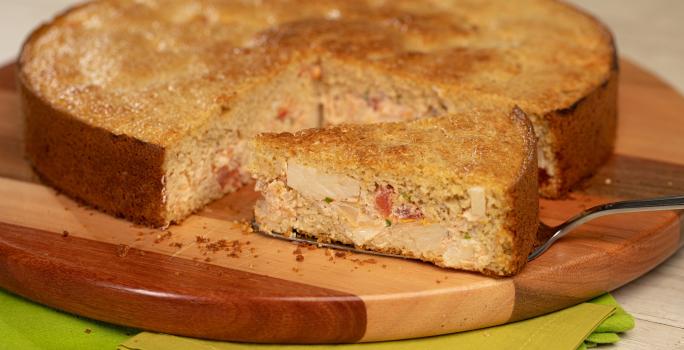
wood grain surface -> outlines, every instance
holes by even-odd
[[[81,205],[39,183],[21,156],[21,122],[12,85],[0,82],[0,238],[0,286],[47,305],[100,320],[157,331],[215,339],[267,342],[340,342],[371,341],[428,336],[495,325],[557,310],[619,287],[655,267],[682,245],[680,215],[670,212],[612,216],[595,220],[557,243],[546,254],[529,264],[517,277],[502,279],[443,269],[420,262],[337,252],[297,245],[252,233],[245,225],[257,196],[249,187],[221,199],[179,225],[163,231],[136,226]],[[579,190],[563,200],[541,202],[542,221],[554,225],[589,206],[617,199],[684,193],[684,147],[661,142],[678,130],[672,127],[684,113],[684,99],[647,73],[624,61],[621,82],[621,115],[616,156]],[[2,80],[13,80],[9,67],[0,71]]]

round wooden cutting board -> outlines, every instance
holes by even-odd
[[[21,156],[21,125],[11,66],[0,72],[0,286],[35,301],[73,313],[113,323],[160,332],[203,338],[257,342],[302,343],[361,342],[420,337],[480,328],[523,319],[567,307],[616,288],[644,274],[674,253],[682,243],[680,215],[673,212],[647,213],[606,217],[592,222],[563,239],[513,278],[494,278],[439,268],[426,263],[358,254],[351,254],[297,245],[251,233],[240,220],[248,220],[257,195],[249,188],[221,199],[179,225],[162,231],[137,226],[82,206],[38,182]],[[543,222],[554,225],[589,206],[618,199],[684,194],[684,99],[662,82],[628,62],[623,62],[620,90],[620,124],[616,155],[579,191],[560,201],[541,201]]]

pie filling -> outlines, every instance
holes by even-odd
[[[487,203],[486,190],[478,185],[467,189],[468,198],[461,201],[466,204],[462,207],[453,203],[438,205],[415,198],[414,194],[387,183],[376,183],[366,184],[345,175],[333,174],[289,160],[282,178],[257,181],[257,189],[263,193],[264,199],[258,203],[255,212],[261,229],[286,235],[296,232],[316,237],[320,241],[340,242],[366,249],[400,254],[426,260],[435,261],[444,266],[467,268],[476,268],[490,264],[493,250],[502,249],[496,246],[496,236],[491,234],[492,224],[487,217]]]

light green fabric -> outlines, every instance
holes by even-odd
[[[592,342],[598,344],[609,344],[618,342],[621,338],[615,333],[593,333],[584,341]]]
[[[532,319],[480,330],[426,338],[388,342],[338,345],[266,345],[209,341],[143,332],[123,343],[121,349],[138,350],[241,350],[249,349],[262,350],[284,349],[289,350],[314,350],[325,349],[348,350],[406,350],[421,349],[442,350],[465,349],[502,349],[519,350],[547,349],[572,350],[577,349],[597,325],[613,314],[616,306],[584,303],[567,309]]]
[[[598,304],[614,306],[616,307],[615,313],[605,321],[599,325],[594,332],[599,333],[604,333],[608,332],[617,333],[625,332],[634,328],[635,324],[634,318],[624,310],[610,294],[605,294],[601,296],[590,301],[590,302]]]
[[[81,350],[98,349],[114,349],[118,344],[136,333],[124,328],[85,319],[39,305],[4,291],[0,289],[0,348],[5,349],[30,350],[49,350],[76,349]]]
[[[597,347],[598,344],[612,344],[617,342],[621,339],[618,334],[633,329],[635,325],[635,321],[633,317],[624,310],[610,294],[605,294],[590,301],[592,303],[601,305],[614,306],[615,308],[615,312],[597,327],[592,334],[588,336],[583,345],[582,345],[577,349],[580,350]]]

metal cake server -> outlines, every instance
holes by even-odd
[[[579,213],[573,217],[556,226],[549,226],[540,222],[537,237],[542,243],[536,247],[528,257],[528,261],[531,261],[538,257],[548,250],[555,242],[575,229],[585,223],[596,218],[608,215],[623,213],[660,211],[675,210],[684,210],[684,196],[669,196],[647,199],[620,201],[598,205],[585,210]],[[294,233],[289,237],[277,234],[261,231],[254,221],[253,226],[256,231],[267,236],[289,241],[314,245],[357,253],[408,259],[407,257],[391,254],[358,249],[352,246],[340,244],[319,242],[312,238],[300,234]]]
[[[684,196],[667,196],[647,199],[620,201],[598,205],[587,209],[581,212],[569,219],[559,225],[551,227],[541,223],[538,232],[538,237],[544,243],[534,249],[528,257],[528,261],[533,260],[545,252],[559,239],[583,224],[589,221],[600,217],[614,214],[640,212],[647,212],[673,210],[679,210],[684,209]]]

